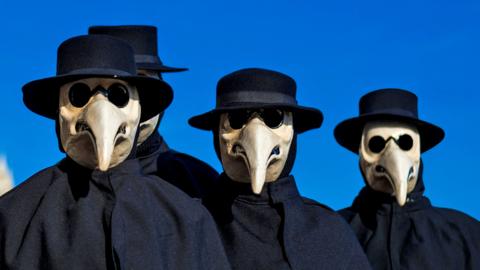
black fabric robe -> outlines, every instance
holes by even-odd
[[[148,177],[141,175],[141,168],[137,160],[128,160],[106,172],[87,170],[66,157],[60,163],[36,174],[11,191],[0,198],[0,269],[66,269],[70,270],[79,269],[229,269],[228,263],[221,241],[212,218],[203,206],[163,180],[153,176]]]
[[[355,232],[369,259],[373,269],[420,269],[424,270],[437,269],[480,269],[480,223],[471,217],[458,211],[444,208],[433,207],[428,198],[424,196],[424,186],[422,178],[420,177],[414,190],[408,196],[407,202],[402,208],[397,204],[395,198],[387,194],[375,191],[368,187],[364,187],[354,201],[351,207],[339,211],[351,226]]]
[[[218,177],[218,172],[206,163],[189,155],[170,149],[157,131],[151,134],[137,149],[137,157],[141,164],[143,173],[147,175],[155,175],[167,181],[180,189],[191,197],[196,198],[201,198],[212,191],[216,184]]]
[[[213,215],[217,223],[232,269],[300,269],[304,270],[313,269],[370,269],[367,259],[353,233],[349,227],[338,214],[326,207],[312,200],[301,197],[297,189],[294,178],[291,176],[279,179],[271,183],[266,183],[260,196],[252,193],[250,184],[237,183],[229,179],[226,175],[221,174],[218,190],[205,198],[204,203]]]

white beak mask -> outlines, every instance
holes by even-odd
[[[60,88],[59,111],[59,120],[61,143],[67,155],[80,165],[92,169],[98,169],[105,171],[117,165],[126,159],[131,152],[141,114],[138,92],[136,88],[122,80],[106,78],[87,78],[65,84]]]
[[[360,146],[360,166],[367,184],[374,190],[390,194],[395,197],[399,205],[402,206],[406,203],[407,198],[407,194],[413,190],[417,182],[420,162],[420,138],[419,133],[416,127],[404,123],[396,122],[378,122],[367,123],[364,128]]]
[[[260,194],[265,182],[272,182],[278,179],[284,168],[293,138],[294,134],[292,113],[276,109],[260,109],[256,110],[242,110],[223,113],[220,118],[219,129],[219,144],[221,160],[225,173],[233,180],[239,182],[251,183],[252,190],[256,194]]]

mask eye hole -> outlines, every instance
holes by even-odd
[[[402,135],[401,135],[397,141],[397,143],[401,149],[405,151],[409,151],[413,146],[413,140],[411,136],[406,134]]]
[[[245,123],[247,122],[248,118],[248,114],[246,111],[238,110],[239,111],[234,111],[228,112],[228,118],[230,125],[230,127],[234,129],[238,129],[242,128]]]
[[[375,136],[371,138],[370,139],[368,143],[368,147],[372,153],[380,153],[385,147],[386,142],[385,141],[381,136]]]
[[[80,108],[86,105],[90,99],[91,95],[91,91],[89,86],[87,84],[81,83],[75,83],[70,87],[69,92],[69,100],[72,105],[78,108]]]
[[[108,97],[109,101],[115,105],[120,108],[124,107],[128,104],[129,100],[129,94],[128,89],[123,85],[118,83],[114,83],[116,84],[111,85],[108,90]]]
[[[274,109],[265,109],[262,114],[262,118],[265,124],[272,129],[277,128],[282,125],[284,118],[284,113],[282,110]]]

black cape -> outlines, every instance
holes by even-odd
[[[137,148],[137,157],[141,164],[143,173],[147,175],[155,175],[165,180],[180,189],[191,197],[196,198],[201,198],[205,196],[213,190],[216,184],[216,179],[218,179],[218,172],[206,163],[189,155],[170,149],[159,133],[156,131],[151,135]]]
[[[261,194],[257,195],[252,193],[250,184],[245,184],[232,181],[226,175],[221,174],[218,190],[205,198],[204,203],[213,215],[218,225],[228,258],[233,269],[273,269],[277,270],[286,269],[370,269],[367,259],[349,226],[338,214],[326,207],[312,200],[301,197],[297,189],[294,178],[291,176],[279,179],[271,183],[266,183]]]
[[[424,196],[424,186],[422,178],[420,177],[414,190],[410,193],[406,204],[402,208],[397,204],[395,198],[387,194],[375,191],[368,187],[364,187],[354,201],[351,207],[339,211],[351,226],[355,232],[369,259],[373,269],[480,269],[480,223],[471,217],[458,211],[444,208],[433,207],[428,198]]]
[[[36,174],[11,191],[0,198],[0,269],[168,269],[229,269],[228,262],[212,218],[203,206],[166,182],[156,177],[145,177],[140,174],[141,169],[137,160],[128,160],[106,172],[87,170],[66,157],[60,163]]]

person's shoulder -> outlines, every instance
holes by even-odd
[[[303,203],[307,211],[311,212],[317,216],[322,222],[331,224],[333,226],[348,227],[348,225],[339,213],[338,213],[328,206],[310,198],[302,197]]]
[[[480,222],[474,218],[467,214],[458,210],[448,208],[436,207],[432,207],[432,211],[434,212],[436,217],[443,219],[447,224],[449,228],[456,228],[459,233],[465,233],[469,232],[469,233],[474,235],[480,240]]]
[[[218,174],[214,168],[205,162],[195,157],[185,153],[170,149],[164,153],[160,154],[159,159],[162,160],[173,162],[181,164],[190,168],[204,171],[212,173],[218,175]]]
[[[2,196],[0,198],[0,208],[6,204],[19,203],[25,202],[32,201],[32,198],[38,197],[38,195],[49,186],[53,180],[57,178],[61,173],[57,166],[55,165],[46,168],[36,173],[24,181]]]
[[[153,192],[157,200],[161,201],[161,206],[168,212],[173,212],[170,214],[180,215],[190,222],[195,222],[199,219],[203,218],[207,211],[202,204],[200,199],[190,197],[190,196],[181,190],[177,187],[165,180],[157,176],[150,175],[148,176],[143,176],[149,178],[149,190]]]

